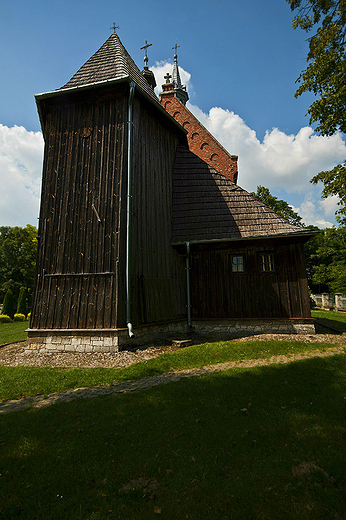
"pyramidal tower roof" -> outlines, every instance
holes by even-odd
[[[57,90],[62,90],[71,88],[84,86],[96,83],[129,77],[133,81],[147,94],[156,101],[159,102],[157,97],[147,81],[121,42],[115,30],[100,48],[74,75],[65,85]]]

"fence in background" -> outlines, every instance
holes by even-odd
[[[311,297],[314,301],[317,307],[327,310],[346,311],[346,296],[341,293],[330,294],[328,293],[323,293],[321,294],[312,294]]]

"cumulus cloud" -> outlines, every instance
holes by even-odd
[[[29,223],[37,226],[37,220],[39,209],[39,204],[42,166],[43,148],[43,138],[41,132],[30,132],[21,126],[8,127],[0,124],[0,225],[18,226],[24,226]]]
[[[337,164],[344,161],[346,156],[346,145],[339,133],[329,137],[316,136],[311,127],[304,127],[296,134],[287,134],[276,128],[267,131],[261,142],[255,133],[240,116],[229,110],[214,106],[206,115],[198,106],[188,103],[188,108],[231,154],[239,155],[239,184],[249,191],[255,191],[258,184],[268,187],[275,196],[288,202],[302,216],[305,223],[328,227],[334,225],[334,213],[337,208],[338,197],[331,197],[321,201],[321,186],[311,186],[310,180],[317,172],[333,168]],[[0,225],[17,225],[36,224],[38,215],[43,151],[43,138],[40,132],[29,132],[23,127],[16,126],[9,128],[0,124]],[[161,90],[165,74],[172,71],[172,63],[166,61],[157,63],[152,68],[158,84],[157,93]],[[187,85],[190,96],[193,91],[190,74],[179,66],[182,82]]]
[[[163,61],[156,61],[154,66],[151,67],[152,72],[154,73],[157,85],[154,92],[158,95],[162,92],[162,84],[166,83],[164,77],[167,73],[172,74],[173,66],[172,62],[167,60]],[[186,86],[190,97],[193,95],[193,86],[191,82],[191,74],[186,71],[181,67],[179,65],[179,71],[182,84]]]
[[[305,223],[326,227],[333,225],[338,198],[334,197],[321,201],[321,187],[312,187],[309,180],[319,171],[332,169],[336,164],[344,161],[346,154],[346,146],[340,133],[329,137],[315,135],[311,127],[304,127],[296,134],[287,134],[276,128],[267,131],[262,142],[257,137],[256,132],[246,125],[245,121],[238,115],[231,111],[218,107],[213,107],[207,115],[197,107],[188,103],[188,108],[220,142],[230,153],[238,155],[239,173],[238,183],[249,191],[255,191],[258,185],[267,186],[276,197],[280,191],[281,197],[289,202],[293,201],[297,212],[302,216]]]

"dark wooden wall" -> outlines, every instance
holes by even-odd
[[[171,247],[172,199],[172,174],[177,146],[184,133],[177,131],[154,111],[152,107],[137,96],[134,100],[133,113],[133,161],[132,184],[132,215],[131,294],[131,321],[135,327],[142,324],[164,322],[186,317],[186,296],[185,257]],[[120,323],[125,324],[125,306],[119,308]],[[125,278],[124,271],[120,278],[120,286]],[[124,264],[120,267],[124,270]]]
[[[124,141],[127,117],[127,96],[125,92],[103,92],[102,96],[90,98],[82,94],[72,98],[55,98],[55,104],[51,101],[47,102],[44,108],[46,116],[42,199],[39,226],[38,272],[31,323],[31,328],[108,328],[117,326],[119,236],[121,224],[121,185],[124,166]]]
[[[247,246],[240,248],[235,247],[223,250],[206,250],[192,253],[191,264],[191,286],[192,318],[287,318],[310,317],[310,311],[307,282],[306,278],[304,252],[302,244],[279,244],[274,246]],[[265,252],[274,254],[275,270],[272,272],[261,272],[260,265],[260,255]],[[232,273],[232,255],[243,254],[244,258],[245,271],[241,273]]]

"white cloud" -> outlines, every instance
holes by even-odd
[[[28,223],[36,225],[38,216],[42,166],[43,148],[43,138],[41,132],[29,132],[23,127],[15,126],[10,128],[1,124],[0,126],[0,225],[20,226],[24,226]]]
[[[246,125],[245,121],[238,115],[231,111],[216,107],[212,108],[208,114],[203,113],[198,107],[188,103],[188,108],[220,142],[230,153],[238,155],[239,174],[238,181],[240,185],[249,191],[255,191],[258,184],[268,187],[274,195],[279,196],[274,190],[279,190],[281,198],[294,203],[299,214],[303,217],[306,224],[313,224],[322,227],[332,226],[334,222],[334,213],[337,208],[338,197],[332,197],[322,201],[320,198],[321,186],[313,188],[309,180],[320,171],[330,169],[339,163],[344,161],[346,156],[346,145],[340,133],[327,137],[315,135],[312,128],[308,127],[301,128],[297,134],[288,135],[276,128],[267,131],[262,143],[256,136],[256,132]]]
[[[173,65],[171,62],[166,60],[166,61],[155,62],[155,66],[150,67],[153,73],[154,73],[157,85],[155,89],[155,93],[159,96],[162,91],[162,84],[166,83],[164,76],[168,73],[172,75]],[[186,86],[189,96],[193,95],[193,86],[191,82],[191,74],[184,70],[183,68],[179,66],[179,71],[182,84]]]
[[[262,142],[258,139],[255,131],[250,128],[240,116],[231,111],[214,106],[207,115],[198,107],[189,103],[188,107],[229,152],[239,156],[239,184],[249,191],[255,191],[257,186],[261,184],[269,188],[274,195],[289,202],[303,218],[305,223],[326,227],[332,226],[334,222],[334,213],[337,208],[337,196],[321,200],[321,186],[312,186],[309,181],[317,172],[328,169],[345,160],[346,154],[346,146],[340,134],[329,137],[315,136],[311,127],[304,127],[295,135],[288,135],[276,128],[267,131]],[[16,126],[9,128],[0,124],[0,225],[17,225],[36,224],[38,215],[43,151],[43,138],[40,132],[29,132],[23,127]],[[168,62],[161,62],[152,67],[160,91],[166,73],[172,71],[172,64]],[[181,81],[186,84],[190,94],[192,89],[191,75],[180,67]]]

